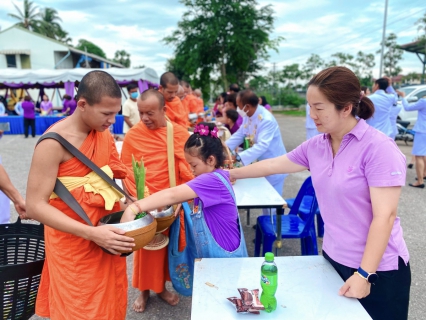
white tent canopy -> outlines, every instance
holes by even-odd
[[[159,78],[155,70],[151,68],[137,69],[123,69],[119,68],[99,69],[88,69],[84,68],[68,69],[40,69],[36,70],[28,69],[20,69],[8,68],[6,69],[0,69],[0,84],[9,83],[26,85],[27,84],[31,84],[40,83],[38,84],[57,82],[71,82],[80,81],[85,74],[94,70],[101,70],[107,72],[117,81],[134,81],[143,80],[148,81],[154,84],[159,84]]]

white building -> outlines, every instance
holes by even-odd
[[[13,26],[0,32],[0,69],[5,68],[32,69],[69,69],[81,67],[92,68],[109,68],[113,67],[120,68],[125,68],[120,64],[93,54],[87,53],[50,38],[18,26]]]

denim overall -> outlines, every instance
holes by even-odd
[[[238,218],[238,222],[240,234],[240,243],[237,249],[231,252],[224,249],[216,242],[207,225],[205,220],[201,202],[199,202],[199,198],[194,199],[194,208],[191,217],[194,237],[195,241],[197,257],[200,258],[225,258],[244,257],[248,257],[246,245],[240,219]],[[235,195],[232,188],[224,177],[219,173],[213,172],[223,183],[231,194],[235,202]]]

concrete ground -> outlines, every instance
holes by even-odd
[[[426,190],[408,187],[408,183],[415,181],[415,170],[407,170],[407,186],[403,187],[398,213],[404,232],[404,236],[410,252],[411,259],[412,281],[409,320],[420,320],[425,318],[426,308],[426,300],[423,295],[426,290],[426,257],[425,253],[426,239],[424,235],[426,222]],[[25,196],[27,178],[33,150],[37,139],[31,137],[25,140],[23,136],[8,135],[3,137],[0,141],[0,153],[3,159],[3,163],[13,182],[20,192]],[[131,287],[129,281],[129,300],[128,311],[126,319],[148,319],[152,320],[161,319],[190,319],[191,309],[191,298],[182,297],[178,306],[172,307],[166,304],[152,293],[146,311],[142,314],[137,314],[131,310],[131,306],[137,295],[137,291]],[[288,117],[280,115],[276,115],[287,151],[290,151],[305,140],[304,117]],[[305,178],[308,176],[308,171],[291,175],[286,179],[283,196],[286,198],[295,196]],[[240,212],[249,253],[252,257],[254,250],[253,246],[254,232],[252,226],[260,212],[254,209],[251,213],[251,225],[247,227],[245,211]],[[284,240],[280,255],[300,255],[300,242],[296,240]],[[402,142],[397,143],[409,161],[412,143],[408,147]],[[130,280],[132,271],[132,255],[128,258],[128,275]],[[15,221],[17,216],[13,209],[11,221]],[[318,239],[319,246],[321,249],[322,239]],[[35,316],[31,319],[41,319]]]

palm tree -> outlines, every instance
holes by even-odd
[[[9,13],[8,15],[20,21],[19,22],[15,24],[30,30],[35,30],[37,27],[37,18],[39,17],[39,13],[37,12],[38,8],[38,7],[33,4],[34,3],[28,0],[24,0],[23,11],[23,12],[20,10],[16,4],[14,4],[15,7],[18,12],[18,14]]]
[[[57,9],[49,8],[44,8],[39,14],[40,19],[37,22],[37,26],[34,31],[51,38],[56,39],[62,30],[61,25],[57,22],[62,22],[61,18],[58,15]]]

